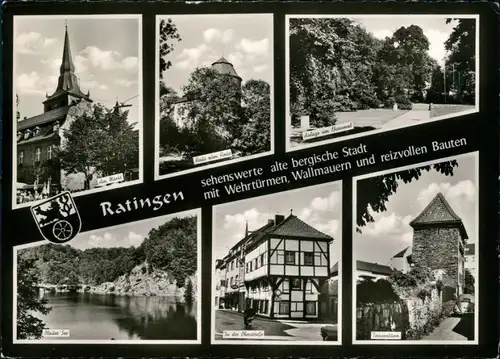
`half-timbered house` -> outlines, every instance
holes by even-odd
[[[226,293],[226,303],[236,300],[231,291],[238,292],[238,300],[237,310],[242,311],[248,307],[256,308],[260,315],[273,318],[304,319],[319,318],[318,296],[324,283],[329,278],[330,259],[329,248],[334,238],[317,230],[291,213],[288,217],[277,215],[265,225],[251,232],[247,228],[244,238],[231,248],[229,255],[225,258],[228,273],[225,278],[236,278],[236,272],[232,272],[233,261],[239,265],[238,280],[231,285],[230,280]]]

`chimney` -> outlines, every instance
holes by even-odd
[[[285,217],[286,216],[280,215],[275,215],[275,224],[277,225],[284,221]]]

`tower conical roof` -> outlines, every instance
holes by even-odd
[[[222,74],[225,74],[236,77],[240,79],[239,75],[238,75],[233,66],[228,60],[223,57],[220,58],[220,59],[216,61],[212,64],[212,68]]]
[[[436,224],[454,224],[461,228],[464,237],[468,238],[467,234],[463,225],[462,219],[456,214],[442,193],[438,193],[415,219],[410,222],[410,224],[413,228],[421,226]]]

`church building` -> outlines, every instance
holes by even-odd
[[[22,118],[17,121],[17,182],[25,184],[33,189],[33,184],[37,184],[39,189],[46,183],[50,183],[50,195],[61,189],[61,184],[63,175],[57,162],[53,161],[56,148],[60,146],[64,140],[62,134],[64,129],[68,128],[75,116],[89,109],[92,102],[89,92],[84,93],[80,88],[72,57],[68,32],[66,25],[61,64],[59,68],[59,76],[57,86],[54,92],[43,101],[43,113],[29,118]]]

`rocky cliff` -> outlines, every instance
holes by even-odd
[[[82,289],[90,293],[103,294],[128,295],[135,296],[167,296],[174,297],[181,301],[184,300],[188,280],[191,280],[193,287],[193,293],[192,295],[195,299],[197,288],[197,275],[195,274],[188,279],[182,288],[178,287],[175,280],[166,272],[159,270],[149,270],[149,274],[144,264],[135,267],[129,274],[122,275],[112,282],[106,282],[94,287],[87,287]]]

